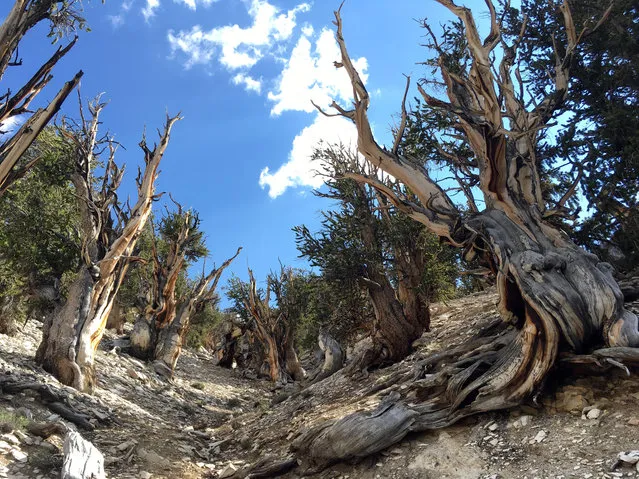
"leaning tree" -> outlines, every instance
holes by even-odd
[[[76,166],[72,178],[80,206],[82,246],[81,250],[82,266],[69,289],[66,302],[47,318],[43,330],[43,338],[36,354],[36,360],[49,372],[55,375],[63,384],[70,385],[81,391],[92,392],[96,384],[94,356],[103,334],[108,317],[130,261],[135,259],[132,255],[136,242],[151,212],[152,204],[157,197],[155,187],[159,164],[168,145],[171,128],[180,117],[167,118],[159,143],[150,150],[144,136],[140,144],[144,154],[145,169],[139,171],[137,181],[138,201],[129,210],[119,203],[117,193],[124,171],[115,164],[116,145],[111,137],[98,137],[99,115],[105,105],[97,99],[89,104],[89,117],[80,109],[81,120],[77,125],[65,124],[59,129],[72,146]],[[96,178],[94,168],[103,153],[107,153],[102,178]]]
[[[443,111],[455,118],[455,135],[468,144],[474,155],[469,159],[450,156],[449,168],[465,175],[460,179],[475,178],[486,207],[463,212],[419,160],[401,155],[400,144],[407,114],[405,107],[394,144],[388,149],[376,142],[368,117],[370,97],[348,53],[342,31],[340,10],[335,15],[341,59],[335,66],[344,68],[349,76],[354,94],[352,109],[333,103],[336,113],[351,120],[356,125],[358,150],[366,160],[402,182],[417,199],[413,200],[367,177],[358,178],[381,191],[395,206],[451,244],[463,249],[467,259],[480,254],[494,272],[499,295],[498,310],[503,320],[502,328],[420,362],[415,372],[410,373],[411,385],[389,394],[373,414],[360,412],[313,428],[294,441],[298,456],[324,462],[368,455],[402,439],[408,432],[444,427],[472,414],[515,406],[539,391],[544,380],[560,360],[602,366],[624,362],[639,363],[639,336],[637,316],[624,309],[622,292],[613,278],[610,265],[575,245],[551,219],[564,213],[566,203],[563,196],[558,204],[547,204],[542,195],[543,172],[537,159],[537,143],[540,133],[560,111],[569,88],[571,64],[579,42],[599,25],[593,22],[578,31],[566,2],[559,6],[564,20],[566,44],[555,42],[553,88],[537,98],[525,94],[525,77],[518,65],[518,49],[525,32],[525,21],[518,37],[510,44],[502,38],[500,20],[491,1],[486,1],[490,14],[490,32],[482,39],[470,10],[449,0],[437,0],[461,22],[463,54],[460,61],[451,61],[447,45],[432,39],[446,99],[436,97],[420,85],[421,97],[431,108]]]
[[[77,36],[67,46],[59,48],[33,75],[25,84],[16,91],[6,88],[6,92],[0,96],[0,130],[9,124],[21,121],[23,115],[33,113],[12,135],[2,130],[2,141],[0,145],[0,195],[4,193],[10,185],[25,174],[39,158],[35,158],[30,161],[21,161],[24,153],[61,107],[66,98],[79,82],[83,72],[78,72],[73,79],[65,83],[50,103],[32,113],[29,109],[32,102],[53,77],[52,70],[57,63],[76,44]],[[19,44],[28,31],[43,21],[50,21],[50,37],[60,38],[73,31],[84,28],[84,22],[75,9],[79,3],[75,0],[68,1],[52,0],[16,0],[0,27],[0,83],[8,67],[22,65],[22,60],[19,56]]]

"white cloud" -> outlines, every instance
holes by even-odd
[[[186,5],[188,7],[193,10],[196,10],[198,4],[203,5],[201,6],[207,7],[211,5],[213,3],[217,2],[219,0],[173,0],[177,3],[182,3]]]
[[[296,14],[310,10],[310,4],[303,3],[284,13],[266,0],[251,0],[248,13],[252,20],[252,24],[248,27],[244,28],[236,24],[218,27],[205,31],[198,25],[194,26],[190,31],[181,31],[177,33],[169,30],[168,37],[172,53],[179,52],[185,54],[187,59],[184,65],[188,68],[196,64],[205,64],[210,62],[214,56],[218,57],[220,63],[230,70],[252,67],[267,53],[277,46],[277,44],[290,38],[296,25]],[[181,0],[187,4],[196,0]]]
[[[285,192],[288,187],[305,186],[318,189],[323,183],[323,178],[315,173],[321,169],[321,165],[311,160],[314,149],[322,142],[328,145],[341,144],[347,147],[355,147],[357,133],[354,125],[348,120],[341,117],[327,117],[317,114],[312,124],[301,131],[294,139],[288,161],[279,167],[275,172],[271,173],[269,168],[265,167],[260,174],[259,183],[262,188],[268,187],[270,198],[276,198]]]
[[[108,15],[108,18],[112,25],[115,30],[124,24],[127,16],[133,5],[133,0],[124,0],[121,4],[120,8],[120,12],[116,15]],[[152,16],[153,12],[151,8],[150,13]],[[144,9],[142,9],[144,15]]]
[[[108,17],[111,22],[113,27],[117,28],[123,24],[124,22],[124,18],[123,14],[120,14],[116,15],[109,15]]]
[[[302,33],[303,35],[308,37],[312,36],[314,32],[314,28],[309,23],[305,23],[302,28]]]
[[[352,100],[352,88],[346,70],[335,68],[333,62],[340,59],[340,52],[332,31],[323,28],[313,49],[310,36],[303,34],[300,38],[284,68],[275,91],[269,92],[268,98],[275,103],[270,112],[274,115],[279,115],[286,111],[301,111],[310,112],[314,111],[311,100],[323,108],[328,108],[333,100],[348,105]],[[363,57],[352,61],[365,83],[367,79],[367,59]]]
[[[340,59],[340,52],[332,31],[324,28],[320,33],[313,47],[312,41],[313,29],[306,27],[285,64],[274,91],[269,92],[268,97],[274,104],[271,110],[272,115],[277,116],[287,111],[300,111],[314,113],[313,123],[304,129],[294,138],[288,161],[273,172],[267,167],[261,171],[259,183],[262,188],[269,187],[269,197],[275,198],[281,195],[290,187],[303,186],[317,188],[323,184],[323,179],[315,173],[321,167],[311,160],[314,149],[322,142],[328,145],[342,144],[353,149],[356,145],[357,131],[352,122],[342,117],[326,117],[315,110],[311,103],[311,99],[321,107],[328,109],[333,99],[347,107],[352,101],[352,89],[349,78],[345,70],[335,68],[333,62]],[[362,81],[366,82],[367,59],[362,57],[353,61],[361,76]]]
[[[255,79],[248,75],[242,73],[238,73],[231,79],[235,85],[244,85],[245,90],[254,92],[260,95],[262,86],[261,80]]]
[[[158,0],[146,0],[146,5],[145,7],[141,9],[141,11],[144,17],[147,22],[155,15],[155,11],[160,5],[160,1]]]

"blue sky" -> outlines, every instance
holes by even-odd
[[[345,72],[334,68],[332,62],[339,59],[331,21],[339,1],[243,0],[107,0],[106,5],[96,0],[85,2],[85,15],[92,32],[81,32],[79,42],[54,70],[55,78],[39,98],[40,103],[53,97],[57,88],[81,69],[85,72],[80,93],[85,99],[104,91],[103,99],[111,101],[103,114],[103,123],[124,147],[117,158],[128,165],[125,190],[133,194],[133,175],[143,157],[137,145],[146,124],[149,140],[155,139],[155,129],[163,125],[165,113],[183,113],[184,119],[175,126],[158,183],[158,191],[168,191],[185,206],[198,209],[212,254],[210,261],[220,263],[242,245],[245,250],[229,270],[246,279],[246,266],[250,265],[260,280],[281,261],[285,264],[305,268],[305,261],[298,259],[291,227],[304,222],[313,231],[320,220],[318,211],[329,204],[309,193],[322,182],[312,175],[308,157],[317,140],[350,142],[354,129],[343,119],[321,117],[312,109],[311,99],[326,107],[333,98],[346,104],[350,92]],[[416,63],[425,57],[423,32],[416,20],[427,16],[434,26],[447,17],[447,12],[433,1],[348,0],[343,9],[344,33],[351,53],[372,93],[371,117],[378,139],[387,142],[404,87],[404,72],[416,79],[427,72]],[[12,85],[33,72],[54,49],[46,37],[46,27],[30,32],[19,47],[25,65],[10,70],[3,83]],[[77,99],[70,96],[62,112],[77,116]],[[0,15],[4,16],[9,5],[1,6]]]

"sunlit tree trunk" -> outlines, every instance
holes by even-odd
[[[92,392],[96,384],[94,365],[95,352],[101,340],[111,308],[126,271],[135,244],[151,212],[158,167],[168,144],[171,129],[178,117],[168,119],[158,145],[152,151],[148,148],[144,139],[140,144],[144,152],[145,167],[138,178],[138,200],[127,215],[117,205],[116,191],[122,178],[123,171],[116,166],[114,160],[115,147],[109,142],[110,154],[101,188],[96,191],[91,173],[95,159],[94,154],[98,145],[97,135],[99,114],[104,105],[97,102],[89,105],[92,118],[83,122],[80,132],[64,131],[64,135],[75,145],[77,168],[73,178],[79,197],[82,222],[83,247],[82,252],[84,264],[70,288],[67,301],[46,320],[43,330],[43,338],[36,355],[36,360],[49,372],[53,374],[64,384],[72,386],[81,391]]]
[[[56,0],[16,0],[0,27],[0,90],[4,91],[0,98],[0,131],[7,127],[8,123],[23,115],[30,113],[29,107],[32,102],[53,77],[51,73],[55,65],[76,44],[77,36],[65,47],[60,47],[26,82],[23,86],[13,91],[1,82],[8,67],[21,65],[23,60],[18,57],[18,45],[27,32],[36,25],[50,18],[51,8],[55,5],[60,5],[59,18],[66,16],[71,23],[75,22],[71,8],[72,1],[66,6]],[[20,163],[20,159],[39,134],[59,110],[66,99],[79,82],[83,74],[80,70],[73,79],[65,83],[49,104],[45,107],[37,109],[14,133],[4,136],[0,148],[0,195],[4,194],[11,184],[23,176],[35,163],[39,158],[27,163]]]

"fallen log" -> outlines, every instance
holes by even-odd
[[[54,413],[67,420],[73,423],[80,428],[87,430],[94,430],[94,425],[90,422],[91,416],[87,415],[75,410],[69,403],[67,394],[51,385],[38,382],[33,380],[32,378],[24,379],[9,376],[7,377],[0,377],[0,394],[16,394],[28,390],[32,391],[38,394],[43,405]],[[101,422],[109,421],[110,415],[104,413],[98,414],[94,414],[97,420]]]

